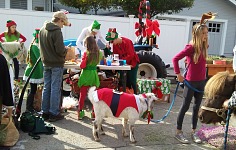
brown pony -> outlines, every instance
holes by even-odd
[[[210,78],[206,84],[204,92],[205,99],[203,104],[199,111],[198,115],[201,122],[204,123],[208,124],[213,123],[213,124],[225,122],[226,120],[227,113],[227,109],[224,109],[222,105],[223,105],[224,101],[230,98],[232,94],[236,89],[236,76],[235,74],[231,74],[230,75],[228,71],[224,72],[220,72]],[[236,114],[236,111],[234,111],[234,114]]]

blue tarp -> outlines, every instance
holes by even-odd
[[[64,40],[64,45],[67,46],[70,44],[72,44],[69,46],[76,46],[76,40],[78,39],[68,39]]]

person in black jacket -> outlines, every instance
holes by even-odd
[[[1,48],[0,51],[0,71],[1,69],[0,78],[0,110],[2,109],[2,105],[4,105],[7,109],[8,110],[6,115],[3,117],[8,117],[12,116],[12,109],[14,106],[14,102],[13,98],[11,82],[9,70],[9,65],[7,61],[3,55],[1,53]]]

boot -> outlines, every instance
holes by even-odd
[[[26,110],[32,112],[34,112],[33,104],[34,100],[34,94],[32,94],[30,93],[27,98],[26,106]]]

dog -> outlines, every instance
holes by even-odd
[[[91,87],[88,92],[88,97],[91,102],[93,105],[95,115],[95,119],[93,123],[93,131],[92,131],[95,141],[100,141],[99,135],[99,131],[101,134],[105,134],[102,127],[102,122],[105,117],[110,117],[123,118],[122,121],[123,128],[122,129],[122,134],[125,138],[129,136],[126,130],[127,123],[129,120],[130,142],[135,143],[136,141],[134,137],[134,125],[137,120],[144,114],[146,114],[152,110],[152,102],[158,100],[158,98],[152,93],[141,94],[137,95],[120,92],[122,93],[120,93],[108,88],[104,88],[96,90],[96,87]]]

